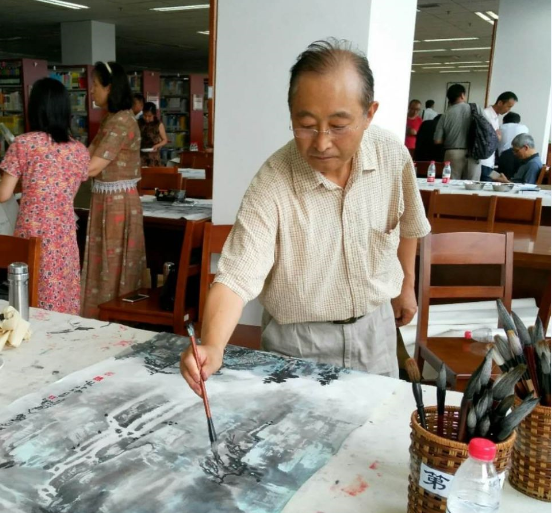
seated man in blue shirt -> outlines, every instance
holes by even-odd
[[[518,183],[535,184],[539,175],[541,169],[543,165],[538,152],[536,151],[533,136],[524,133],[516,136],[512,142],[512,149],[515,156],[520,162],[520,165],[513,177],[512,176],[511,182]],[[510,181],[503,173],[495,180],[505,183],[510,183]]]

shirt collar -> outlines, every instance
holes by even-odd
[[[314,170],[303,158],[298,151],[295,141],[293,139],[290,143],[291,164],[294,186],[297,194],[302,194],[322,185],[329,190],[333,190],[340,188],[336,184],[325,178],[323,174]],[[375,148],[369,141],[369,129],[366,130],[358,150],[353,159],[350,181],[355,181],[364,172],[374,171],[377,167],[377,154]]]

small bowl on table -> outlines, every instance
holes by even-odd
[[[493,191],[498,192],[511,192],[516,184],[510,183],[493,182],[492,185]]]
[[[485,182],[477,181],[464,181],[464,186],[466,190],[481,190],[485,187]]]

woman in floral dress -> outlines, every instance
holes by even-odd
[[[0,167],[4,172],[0,185],[0,202],[10,198],[19,179],[22,184],[22,194],[19,214],[16,222],[15,235],[22,238],[41,237],[41,251],[38,292],[38,306],[44,309],[73,314],[78,314],[80,310],[80,269],[73,201],[80,184],[88,178],[89,156],[85,146],[70,137],[70,125],[71,113],[69,96],[65,88],[59,81],[45,77],[34,84],[31,92],[28,115],[31,131],[17,137],[10,146]]]
[[[166,132],[164,125],[157,117],[157,110],[156,105],[152,102],[147,102],[143,108],[143,116],[137,121],[141,132],[141,146],[142,150],[146,149],[152,151],[148,152],[142,152],[141,161],[142,166],[147,167],[152,167],[161,166],[159,149],[168,143]]]
[[[140,178],[140,132],[132,110],[132,96],[126,73],[121,66],[113,62],[98,62],[93,69],[93,99],[99,107],[106,108],[108,112],[89,148],[90,158],[89,176],[94,177],[82,280],[82,316],[96,318],[99,312],[98,305],[140,288],[145,267],[145,249],[142,208],[136,185]]]

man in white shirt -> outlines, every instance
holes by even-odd
[[[513,139],[520,134],[530,133],[526,125],[520,123],[521,119],[520,115],[514,112],[510,112],[503,117],[503,123],[500,128],[501,132],[501,138],[498,149],[498,154],[499,156],[505,151],[511,148]]]
[[[494,105],[487,107],[483,112],[486,117],[496,131],[499,141],[501,140],[501,133],[500,128],[502,124],[502,117],[509,112],[518,100],[517,96],[510,90],[499,95]],[[481,181],[492,181],[490,175],[493,170],[495,163],[495,155],[493,154],[488,158],[480,161],[481,167]]]
[[[434,109],[433,111],[433,107],[435,103],[433,100],[427,100],[425,103],[425,108],[422,113],[422,119],[423,121],[432,120],[439,115]]]
[[[133,101],[132,110],[136,120],[139,120],[143,115],[143,109],[145,100],[144,96],[140,93],[135,93],[133,96]]]

